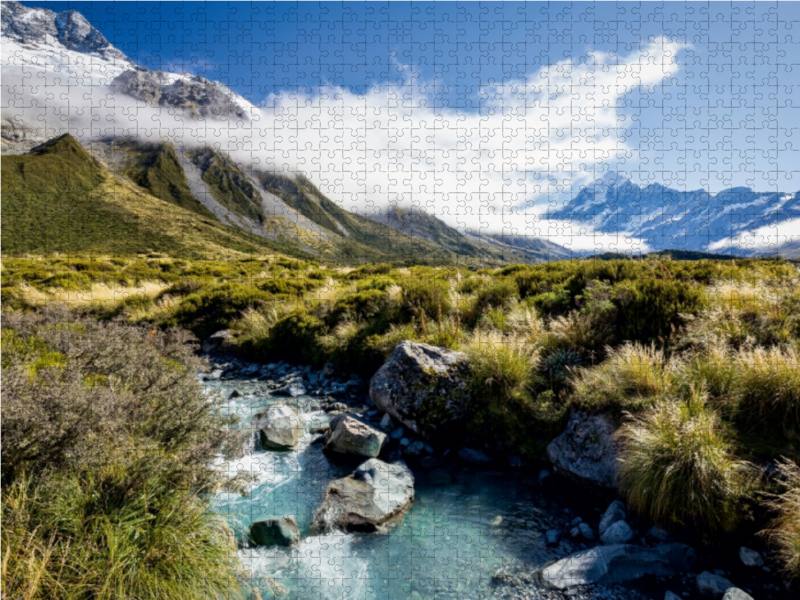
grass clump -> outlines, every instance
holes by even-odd
[[[735,448],[726,429],[715,412],[707,406],[703,395],[696,395],[688,401],[661,401],[643,414],[630,416],[617,434],[623,445],[618,474],[619,484],[631,507],[662,525],[691,526],[703,532],[732,531],[742,518],[742,500],[750,488],[752,467],[735,457]]]
[[[788,460],[778,461],[778,467],[783,490],[781,494],[772,497],[767,504],[776,514],[768,529],[762,533],[775,548],[777,557],[783,564],[785,572],[793,579],[800,579],[800,468],[794,463]]]
[[[608,350],[609,358],[595,368],[581,368],[576,370],[573,379],[573,388],[572,403],[582,409],[594,411],[605,411],[618,416],[627,411],[639,411],[647,408],[669,395],[674,389],[677,366],[675,359],[669,359],[663,351],[654,347],[635,343]]]

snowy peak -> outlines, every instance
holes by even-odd
[[[87,54],[96,54],[109,61],[128,61],[127,57],[113,45],[77,11],[73,10],[56,13],[47,9],[26,7],[18,2],[12,1],[2,3],[2,36],[28,47],[50,46],[57,50],[64,49]]]

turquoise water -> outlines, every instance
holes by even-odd
[[[216,509],[226,516],[241,539],[253,521],[269,517],[294,516],[301,531],[302,542],[295,548],[244,548],[239,551],[242,563],[251,573],[251,582],[264,597],[337,599],[410,598],[485,598],[493,573],[505,565],[544,563],[550,559],[541,536],[552,525],[549,502],[537,493],[534,483],[497,472],[476,472],[458,467],[440,468],[428,472],[415,468],[415,501],[400,525],[386,534],[334,534],[311,536],[308,528],[329,482],[352,472],[357,463],[332,463],[322,452],[322,444],[310,444],[314,436],[306,434],[296,449],[286,452],[252,450],[240,459],[219,462],[219,467],[233,472],[245,471],[255,477],[248,497],[227,493],[216,496]],[[229,409],[240,416],[243,424],[249,423],[250,416],[272,403],[287,403],[287,398],[271,398],[265,393],[229,400]],[[231,389],[220,383],[207,383],[209,390]],[[309,399],[300,398],[291,401],[301,408]],[[305,420],[316,413],[303,413]]]

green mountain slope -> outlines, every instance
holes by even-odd
[[[172,146],[164,143],[156,144],[141,144],[132,140],[116,144],[118,149],[127,154],[127,159],[123,172],[132,181],[156,197],[206,217],[212,218],[213,214],[205,207],[199,201],[191,192],[182,166]]]
[[[3,203],[2,228],[2,254],[9,256],[27,254],[49,255],[55,252],[65,253],[125,255],[158,252],[175,256],[196,257],[239,256],[246,254],[284,253],[306,258],[311,257],[294,245],[271,241],[222,224],[212,216],[207,217],[146,193],[140,188],[118,178],[95,159],[70,135],[64,135],[34,149],[29,154],[4,156],[2,162]]]

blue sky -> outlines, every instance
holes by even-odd
[[[325,139],[295,137],[291,149],[273,150],[305,171],[339,202],[363,208],[366,192],[392,202],[407,202],[397,188],[414,188],[408,197],[443,209],[464,189],[488,207],[541,211],[550,202],[575,195],[581,186],[609,171],[622,171],[638,183],[659,182],[680,189],[720,190],[743,185],[763,191],[800,191],[800,3],[422,3],[24,2],[58,11],[74,8],[81,11],[114,44],[145,67],[194,73],[219,80],[279,120],[288,115],[297,127],[333,132],[338,145],[325,152]],[[374,114],[381,113],[370,135],[353,133]],[[355,176],[340,164],[356,164],[366,173]],[[402,178],[387,176],[403,160]],[[437,134],[440,123],[450,136]],[[381,151],[392,143],[391,156]]]

